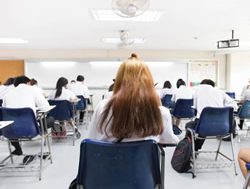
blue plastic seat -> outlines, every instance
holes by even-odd
[[[57,121],[64,123],[64,124],[70,122],[72,127],[72,131],[68,131],[71,133],[73,132],[73,145],[75,145],[76,133],[76,127],[74,123],[74,118],[73,105],[70,101],[66,100],[50,100],[48,101],[50,105],[55,105],[56,107],[50,111],[48,115],[51,116]]]
[[[234,99],[235,99],[235,92],[226,92],[227,95]]]
[[[174,107],[174,102],[172,100],[172,95],[168,94],[166,94],[161,100],[163,106],[164,106],[171,109],[172,108]]]
[[[85,122],[86,126],[88,124],[87,119],[88,121],[87,117],[88,119],[87,103],[87,99],[83,98],[85,97],[81,95],[77,95],[77,98],[80,99],[75,106],[76,116],[76,121],[77,125],[80,125],[80,116],[82,112],[83,115],[82,120],[81,120],[84,125]]]
[[[2,120],[5,121],[14,121],[14,123],[10,126],[2,129],[2,135],[10,141],[31,141],[33,140],[30,140],[35,138],[40,139],[40,154],[43,154],[44,153],[43,148],[44,141],[46,140],[48,148],[48,152],[47,153],[50,160],[52,164],[52,161],[50,143],[48,136],[43,130],[43,122],[41,117],[40,122],[40,126],[38,125],[37,120],[33,111],[31,108],[5,108],[1,107],[0,110],[2,114]],[[42,169],[43,157],[40,155],[39,180],[42,176]],[[11,162],[13,163],[13,158],[11,154],[9,157],[11,158]],[[12,153],[11,152],[10,148],[9,147],[10,154]],[[37,136],[41,136],[42,137],[37,137]],[[17,166],[20,167],[20,165]]]
[[[64,121],[68,120],[73,119],[73,107],[72,103],[66,100],[50,100],[48,101],[50,105],[55,105],[56,107],[49,112],[49,115],[53,117],[55,118],[53,119],[60,121]]]
[[[159,154],[159,148],[156,142],[152,140],[148,140],[132,142],[124,142],[118,143],[97,141],[95,140],[86,139],[82,141],[80,149],[80,158],[77,179],[77,185],[81,186],[85,189],[145,189],[164,188],[163,184],[164,174],[164,161],[162,161],[161,165],[163,169],[160,169]]]
[[[195,177],[196,175],[196,171],[197,167],[196,158],[199,153],[215,153],[215,160],[217,160],[218,156],[219,155],[223,156],[227,160],[228,160],[233,163],[234,167],[235,174],[237,174],[236,169],[235,158],[233,140],[233,108],[229,107],[222,107],[218,108],[214,107],[205,107],[201,113],[200,118],[195,128],[195,130],[188,129],[188,130],[191,134],[193,148],[193,152],[192,159],[194,165],[193,168],[193,172]],[[196,138],[197,139],[206,139],[219,139],[219,144],[217,149],[213,151],[195,151],[195,146],[194,146]],[[225,138],[230,136],[231,142],[232,157],[230,157],[220,152],[221,143],[223,138]]]
[[[173,112],[173,116],[179,119],[191,119],[195,117],[196,115],[196,111],[193,107],[193,99],[178,99],[175,104],[175,106]]]

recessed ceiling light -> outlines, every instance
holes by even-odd
[[[0,44],[24,44],[29,42],[25,40],[20,38],[0,38]]]
[[[100,21],[128,21],[145,22],[155,22],[159,21],[160,17],[164,14],[163,13],[162,11],[146,11],[141,15],[136,17],[128,18],[124,18],[117,15],[112,11],[114,10],[105,10],[95,9],[91,9],[91,12],[95,20]]]
[[[105,43],[114,43],[112,44],[122,43],[121,39],[119,38],[102,38],[102,41]],[[145,43],[145,39],[143,38],[130,38],[130,40],[129,38],[127,42],[129,42],[127,43],[132,42],[137,44],[141,44]]]

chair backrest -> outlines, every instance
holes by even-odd
[[[94,140],[86,139],[81,142],[80,159],[77,178],[77,185],[83,185],[83,189],[100,189],[104,188],[113,189],[154,189],[156,185],[161,184],[159,154],[157,143],[152,140],[148,140],[133,142],[116,143],[96,141]]]
[[[233,108],[231,107],[207,107],[202,110],[197,126],[196,124],[195,132],[202,136],[222,136],[227,135],[233,131]]]
[[[250,101],[244,101],[244,102],[240,109],[238,113],[238,117],[244,119],[250,119]]]
[[[76,110],[85,110],[87,106],[86,102],[86,98],[85,100],[84,96],[80,95],[77,95],[77,98],[80,99],[76,105]]]
[[[177,118],[192,118],[196,116],[196,110],[192,107],[193,105],[193,99],[178,99],[175,104],[175,106],[173,112],[173,116]]]
[[[235,92],[226,92],[227,95],[234,99],[235,99]]]
[[[172,99],[172,95],[170,94],[166,94],[161,100],[163,106],[167,107],[168,108],[174,107],[173,106],[174,102],[170,99]]]
[[[49,112],[49,116],[51,116],[56,120],[62,121],[69,120],[73,118],[73,107],[72,103],[67,100],[50,100],[48,101],[50,105],[55,105],[56,107]]]
[[[5,121],[14,121],[14,123],[10,126],[3,129],[2,130],[2,135],[10,139],[11,139],[32,138],[40,134],[40,130],[38,126],[38,124],[33,111],[31,108],[6,108],[2,107],[0,110],[2,114],[2,120]]]

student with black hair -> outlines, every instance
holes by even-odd
[[[188,87],[186,85],[185,81],[181,79],[178,79],[176,84],[177,88],[177,89],[173,95],[172,97],[172,101],[175,102],[179,99],[192,99],[193,97],[193,91]]]
[[[194,107],[197,111],[197,115],[195,121],[191,121],[186,124],[186,128],[189,128],[194,129],[196,125],[198,122],[200,115],[202,111],[205,107],[223,107],[228,106],[233,107],[236,112],[237,108],[237,103],[223,91],[219,89],[215,88],[215,82],[209,79],[204,79],[196,89],[194,95]],[[195,142],[195,151],[201,149],[203,144],[205,140],[203,139],[197,139]]]
[[[174,92],[170,81],[168,80],[167,79],[164,83],[163,87],[159,92],[159,97],[162,98],[167,94],[172,95],[173,95]]]
[[[74,94],[78,96],[78,95],[82,95],[85,99],[89,99],[89,97],[90,93],[88,88],[85,84],[84,86],[84,81],[85,79],[83,75],[78,75],[76,79],[76,82],[71,84],[69,87],[69,88]]]
[[[34,112],[35,116],[36,114],[36,110],[38,109],[42,109],[50,106],[48,102],[42,94],[38,90],[34,90],[29,84],[30,80],[29,78],[23,75],[15,78],[14,83],[14,88],[6,94],[3,100],[3,107],[12,108],[20,108],[27,107],[31,108]],[[14,155],[21,155],[23,154],[22,149],[19,143],[20,142],[11,142],[11,143],[15,148],[15,150],[11,153]],[[47,119],[47,123],[48,127],[52,127],[54,123],[54,119]]]

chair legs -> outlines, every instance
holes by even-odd
[[[220,155],[227,159],[227,160],[231,161],[234,167],[234,171],[236,176],[237,174],[236,164],[235,160],[234,147],[233,138],[233,134],[230,134],[231,140],[231,146],[232,158],[230,158],[226,155],[220,152],[220,149],[222,141],[221,138],[218,145],[217,151],[208,151],[206,152],[216,153],[215,160],[215,162],[218,158],[218,155]],[[193,178],[197,176],[197,162],[196,157],[197,159],[198,152],[195,151],[195,132],[188,128],[188,132],[192,133],[191,134],[192,146],[192,155],[193,171]],[[200,154],[202,152],[201,150]]]
[[[233,139],[233,134],[231,134],[231,144],[232,156],[232,160],[234,167],[235,175],[237,175],[236,165],[235,158],[234,146]]]

